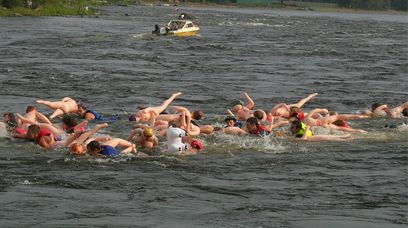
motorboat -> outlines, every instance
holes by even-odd
[[[176,20],[171,20],[165,27],[161,27],[161,28],[156,24],[155,26],[155,30],[151,32],[154,34],[161,35],[165,35],[186,36],[193,36],[197,35],[200,29],[196,23],[190,20],[187,20],[180,19]]]

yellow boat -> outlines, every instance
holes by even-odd
[[[193,36],[197,35],[200,29],[195,23],[189,20],[171,20],[166,26],[161,28],[160,29],[158,25],[155,25],[155,30],[151,33],[155,34],[160,35],[165,35],[186,36]]]

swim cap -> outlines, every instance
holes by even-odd
[[[77,155],[81,155],[86,154],[86,150],[84,150],[84,148],[79,144],[75,143],[71,145],[70,148],[71,153]]]
[[[205,148],[204,147],[199,140],[193,140],[190,144],[191,147],[197,149],[197,150],[201,150]]]
[[[233,106],[238,105],[244,105],[244,102],[240,100],[236,99],[237,100],[232,101],[231,105]]]
[[[298,119],[296,120],[302,121],[304,118],[304,113],[302,112],[294,112],[289,116],[289,120],[293,120],[291,121]]]
[[[145,130],[144,128],[143,135],[147,138],[149,138],[153,136],[154,134],[153,129],[151,128],[146,128]]]
[[[224,121],[226,122],[232,120],[235,122],[238,120],[233,116],[227,116]]]
[[[132,115],[130,116],[129,117],[129,121],[136,121],[136,115]]]

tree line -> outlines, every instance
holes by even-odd
[[[333,3],[340,7],[361,9],[380,10],[384,10],[391,9],[408,11],[408,0],[304,0],[304,2],[310,2]],[[0,0],[0,6],[7,8],[23,7],[30,8],[36,8],[43,5],[72,5],[70,4],[78,5],[87,4],[91,5],[100,4],[130,4],[136,2],[133,0]],[[236,3],[236,0],[207,0],[207,2],[222,3]],[[203,0],[188,0],[194,2],[200,2]],[[282,3],[288,2],[285,0],[281,0]]]

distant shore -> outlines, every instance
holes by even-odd
[[[277,3],[266,5],[249,5],[227,4],[205,3],[194,3],[196,2],[181,3],[177,5],[165,2],[160,2],[153,0],[141,0],[136,4],[119,4],[122,6],[138,5],[147,6],[156,6],[183,7],[206,8],[252,8],[292,10],[314,11],[325,12],[357,13],[365,13],[372,14],[370,13],[393,14],[407,14],[407,11],[385,10],[368,10],[360,9],[344,8],[333,6],[333,7],[317,3],[310,6],[295,5],[289,4],[281,4]],[[83,1],[81,5],[56,5],[40,6],[34,9],[31,9],[20,7],[8,9],[0,6],[0,17],[27,16],[82,16],[97,17],[101,15],[97,7],[108,5],[106,3],[100,4],[95,3],[95,1]]]

